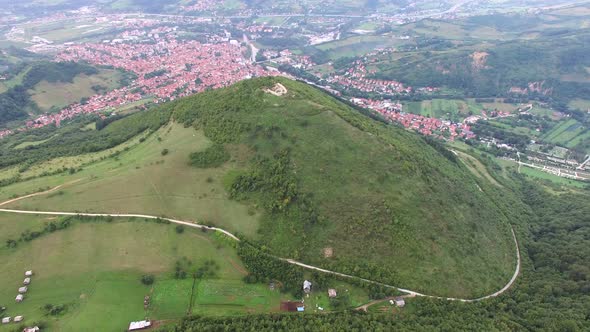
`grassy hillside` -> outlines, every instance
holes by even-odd
[[[116,70],[110,69],[100,69],[97,73],[92,75],[80,74],[74,77],[71,82],[50,82],[43,80],[35,85],[29,92],[32,99],[42,111],[58,110],[72,103],[80,102],[83,98],[87,98],[100,93],[112,90],[119,87],[122,77],[122,73]]]
[[[434,142],[425,140],[414,134],[369,119],[322,92],[304,84],[278,78],[262,78],[239,83],[229,88],[207,92],[164,105],[178,124],[169,124],[152,133],[148,138],[116,155],[86,166],[74,174],[68,172],[17,183],[1,188],[0,197],[4,198],[79,179],[57,193],[18,202],[12,206],[33,209],[115,212],[143,212],[212,223],[243,235],[277,255],[294,258],[340,271],[434,294],[472,297],[498,289],[506,283],[513,271],[515,259],[508,221],[481,190],[467,168],[451,153]],[[271,87],[277,82],[284,84],[289,93],[280,97],[263,92],[264,87]],[[127,118],[116,122],[89,137],[100,137],[102,131],[125,127],[119,121],[132,121]],[[60,141],[50,141],[32,147],[38,149],[47,146],[59,151]],[[133,115],[132,124],[144,116],[154,118],[152,112]]]
[[[2,316],[24,315],[26,324],[42,321],[48,325],[48,331],[120,331],[125,330],[130,320],[140,320],[146,317],[156,320],[166,320],[179,318],[185,315],[190,304],[193,278],[175,279],[175,265],[177,261],[192,262],[188,270],[199,268],[212,259],[215,265],[214,272],[196,280],[196,287],[202,288],[212,284],[222,287],[239,288],[250,295],[237,306],[227,297],[212,298],[203,292],[192,299],[196,303],[206,303],[220,313],[266,312],[279,306],[280,293],[270,292],[265,285],[248,285],[241,281],[245,272],[234,250],[211,234],[189,229],[179,234],[174,226],[139,220],[85,220],[22,216],[3,213],[0,217],[0,240],[3,244],[0,250],[3,267],[0,277],[0,303],[8,309]],[[51,222],[58,224],[69,219],[70,225],[66,229],[50,232],[30,241],[21,241],[14,249],[3,246],[7,239],[19,239],[23,233],[41,231]],[[35,273],[24,301],[18,304],[14,302],[17,289],[21,284],[27,269],[32,269]],[[65,311],[56,315],[46,314],[44,306],[48,304],[59,306],[64,305]],[[155,275],[155,282],[148,286],[142,284],[139,279],[146,274]],[[152,296],[151,305],[146,309],[143,305],[144,295]],[[0,331],[11,331],[19,325],[0,326]],[[223,309],[230,304],[231,310]]]

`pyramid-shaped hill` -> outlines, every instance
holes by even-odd
[[[59,193],[19,201],[9,207],[44,210],[152,214],[213,224],[254,242],[276,255],[429,294],[459,297],[475,297],[493,292],[505,285],[513,273],[516,257],[509,222],[488,196],[486,186],[479,186],[465,165],[439,143],[365,115],[312,86],[282,78],[258,78],[163,104],[152,111],[140,112],[109,124],[99,131],[75,133],[88,136],[84,142],[101,142],[144,122],[152,123],[149,137],[137,138],[113,158],[104,158],[76,173],[39,178],[5,187],[5,196],[68,182]],[[48,141],[30,149],[55,149],[56,142]],[[154,126],[167,121],[160,118],[168,113],[173,120],[154,131]],[[82,154],[73,160],[88,160]],[[52,140],[66,141],[63,135]]]
[[[175,120],[203,130],[205,135],[220,146],[226,145],[233,151],[250,151],[248,166],[227,176],[226,185],[231,197],[264,211],[256,239],[278,255],[297,259],[336,270],[434,294],[457,296],[476,296],[501,288],[511,276],[515,265],[515,251],[508,222],[477,185],[469,172],[453,154],[439,145],[400,128],[382,123],[363,115],[314,87],[282,78],[262,78],[242,82],[229,88],[213,91],[187,98],[173,105]]]

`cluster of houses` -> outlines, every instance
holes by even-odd
[[[86,61],[90,63],[124,69],[137,75],[137,79],[129,85],[101,94],[94,95],[83,103],[76,103],[64,109],[60,113],[45,114],[27,123],[27,127],[41,127],[51,124],[59,125],[61,121],[83,114],[95,113],[116,108],[145,99],[157,103],[203,91],[207,89],[224,87],[244,79],[259,76],[278,75],[273,71],[268,71],[261,66],[253,65],[243,58],[241,45],[229,42],[203,43],[194,40],[184,41],[176,40],[173,28],[148,34],[149,39],[145,41],[125,43],[90,43],[71,45],[56,56],[56,61]],[[1,137],[12,132],[0,133]]]
[[[396,81],[368,78],[367,76],[376,72],[375,70],[367,70],[366,66],[362,60],[357,60],[342,74],[335,74],[330,76],[327,81],[333,84],[337,84],[349,88],[368,93],[391,94],[406,94],[412,92],[412,88],[404,86],[401,82]]]
[[[33,275],[33,270],[29,270],[25,272],[25,278],[23,281],[23,286],[19,287],[18,290],[18,294],[15,299],[15,300],[18,304],[24,300],[24,294],[26,294],[28,290],[28,286],[29,286],[31,282],[31,278]],[[14,317],[15,318],[9,316],[7,317],[3,317],[1,321],[2,324],[8,324],[12,322],[17,323],[19,323],[23,321],[24,317],[22,315],[18,315]]]
[[[471,130],[469,122],[455,123],[451,121],[445,120],[409,113],[403,112],[403,105],[389,100],[375,100],[363,98],[352,98],[351,102],[362,107],[371,109],[377,112],[390,121],[398,123],[406,128],[414,130],[424,135],[441,137],[444,132],[448,132],[449,140],[454,140],[459,137],[467,139],[471,139],[476,136]]]

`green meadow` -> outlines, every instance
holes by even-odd
[[[241,300],[239,313],[262,311],[279,307],[281,294],[269,291],[267,285],[246,285],[241,280],[245,271],[233,248],[222,242],[210,233],[186,228],[180,235],[174,225],[160,224],[138,220],[119,219],[109,222],[102,221],[74,221],[68,228],[45,234],[30,241],[20,241],[14,249],[3,246],[7,239],[18,239],[22,231],[41,231],[45,224],[62,220],[51,217],[26,216],[4,213],[0,213],[0,239],[3,245],[0,249],[0,258],[3,262],[3,269],[0,275],[0,304],[8,307],[4,316],[24,315],[26,324],[42,321],[47,324],[50,331],[79,331],[83,330],[120,331],[125,329],[129,321],[146,319],[159,320],[178,319],[186,314],[192,290],[193,278],[174,279],[174,265],[177,260],[187,258],[196,267],[201,265],[207,260],[213,260],[218,267],[215,276],[197,280],[199,284],[212,284],[221,289],[240,289],[256,301]],[[15,303],[14,298],[24,278],[24,272],[30,269],[34,271],[31,284],[23,302]],[[225,311],[225,306],[232,307],[236,301],[230,297],[218,297],[209,302],[216,305],[218,314],[233,313],[233,309]],[[46,304],[64,305],[66,309],[58,315],[48,315],[43,308]],[[155,276],[155,282],[148,287],[140,282],[141,275],[150,274]],[[211,296],[197,290],[195,300],[207,299]],[[147,294],[153,298],[148,308],[144,309],[143,300]],[[193,314],[208,313],[196,306],[192,310]],[[10,331],[16,324],[0,327],[0,331]]]

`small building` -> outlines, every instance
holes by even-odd
[[[23,332],[36,332],[40,331],[40,328],[37,326],[33,326],[35,327],[27,327],[23,329]]]
[[[15,299],[16,302],[19,303],[17,302],[22,302],[24,299],[24,295],[20,294],[18,294]]]
[[[304,306],[298,306],[297,309],[298,312],[304,312],[305,308]]]
[[[26,293],[28,291],[28,287],[26,286],[22,286],[24,287],[20,287],[18,290],[19,293],[22,294]]]
[[[29,285],[31,281],[31,278],[28,277],[24,279],[23,282],[24,285]]]
[[[129,325],[128,331],[134,331],[141,330],[149,328],[152,324],[151,325],[151,321],[147,320],[142,320],[144,321],[131,322]]]
[[[31,270],[27,271],[25,273],[26,278],[27,277],[29,277],[33,275],[33,271]]]
[[[337,293],[335,289],[328,289],[328,296],[331,298],[335,298],[337,295]]]
[[[306,294],[310,293],[311,291],[312,283],[310,281],[306,280],[305,280],[303,284],[303,289]]]
[[[395,302],[396,306],[400,307],[404,307],[405,305],[405,303],[404,298],[398,297],[395,300]]]
[[[24,317],[21,315],[17,316],[14,317],[14,322],[20,322],[22,321]]]
[[[7,324],[11,322],[11,317],[6,317],[2,318],[2,324]]]

